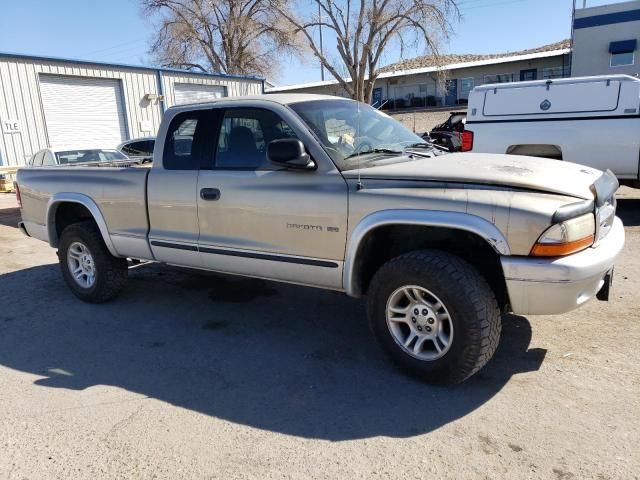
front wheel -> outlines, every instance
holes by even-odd
[[[386,353],[402,367],[419,376],[429,383],[442,384],[452,384],[461,382],[472,375],[485,365],[493,355],[498,345],[501,328],[500,311],[494,294],[484,278],[470,265],[458,257],[444,252],[426,250],[413,252],[394,258],[382,266],[372,280],[368,294],[368,309],[371,329]]]
[[[91,303],[102,303],[112,299],[120,292],[125,285],[128,273],[127,259],[113,257],[106,246],[98,229],[92,220],[69,225],[61,234],[58,256],[62,274],[68,286],[77,297],[84,301]]]

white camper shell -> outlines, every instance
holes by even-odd
[[[610,75],[484,85],[474,88],[469,97],[466,129],[473,132],[473,152],[506,153],[549,157],[583,164],[604,170],[610,169],[621,179],[638,181],[640,162],[640,79],[625,75]]]

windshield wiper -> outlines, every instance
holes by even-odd
[[[437,151],[448,152],[448,149],[432,143],[422,142],[418,143],[414,143],[404,148],[407,149],[428,149]]]
[[[424,142],[419,142],[421,143],[416,143],[409,145],[406,147],[404,148],[428,148],[433,149],[434,147],[434,145],[430,143]]]
[[[401,151],[384,148],[375,148],[373,149],[359,152],[355,152],[345,157],[345,160],[355,157],[375,153],[399,155],[404,153]]]

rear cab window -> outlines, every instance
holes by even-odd
[[[211,140],[214,136],[215,128],[215,113],[210,110],[197,110],[177,114],[171,121],[165,141],[163,153],[163,165],[166,170],[198,170],[206,164],[208,158],[210,164]]]

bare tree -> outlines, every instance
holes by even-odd
[[[193,69],[205,72],[219,72],[231,74],[254,74],[265,76],[274,74],[278,66],[277,58],[284,53],[299,53],[299,47],[289,26],[282,22],[273,7],[286,10],[290,0],[141,0],[144,14],[159,17],[159,29],[151,47],[151,53],[164,66]]]
[[[275,0],[271,6],[291,24],[295,33],[302,35],[312,52],[352,98],[370,103],[375,82],[379,75],[379,64],[384,54],[394,45],[403,49],[423,47],[435,57],[439,55],[438,45],[451,31],[450,17],[459,15],[456,0],[312,0],[312,8],[308,7],[299,15],[282,6]],[[315,34],[320,26],[336,39],[338,58],[333,57],[319,47]],[[315,13],[319,6],[320,14]],[[302,0],[307,5],[308,0]]]

